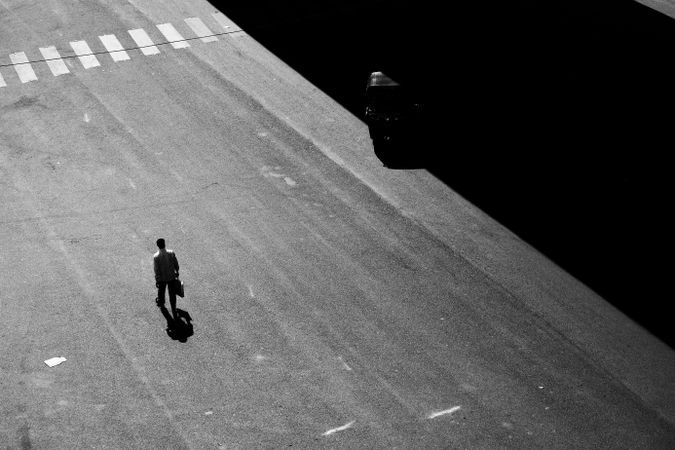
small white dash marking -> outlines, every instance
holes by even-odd
[[[156,25],[157,27],[167,40],[167,41],[171,43],[172,47],[176,49],[190,47],[189,43],[182,36],[171,23],[165,23]]]
[[[445,415],[452,414],[462,408],[460,407],[462,406],[457,406],[441,411],[431,413],[427,418],[429,419],[433,419],[440,416]]]
[[[290,186],[296,186],[297,184],[292,178],[288,177],[284,177],[284,181]]]
[[[58,51],[54,46],[43,48],[39,48],[39,49],[49,68],[54,76],[57,76],[70,73],[70,71],[61,57]]]
[[[212,13],[212,16],[217,23],[227,32],[240,31],[240,27],[233,23],[230,19],[220,12]]]
[[[87,115],[89,114],[85,112],[84,115],[83,119],[85,123],[89,123],[90,119],[91,118]]]
[[[218,39],[204,23],[201,19],[197,17],[183,19],[187,24],[194,32],[197,36],[201,38],[201,41],[206,43],[208,42],[217,41]]]
[[[99,38],[115,62],[129,60],[130,58],[122,45],[119,41],[116,36],[111,34],[112,35],[107,35],[99,36]]]
[[[349,371],[352,371],[352,368],[344,361],[342,357],[338,357],[338,358],[342,363],[344,368]]]
[[[251,286],[249,284],[248,288],[249,294],[251,298],[254,298],[254,294]]]
[[[144,29],[134,29],[132,30],[128,30],[128,32],[139,47],[142,53],[147,56],[159,54],[160,52]]]
[[[100,66],[98,59],[93,55],[91,50],[86,41],[75,41],[69,43],[85,69],[87,69]]]
[[[6,84],[2,76],[2,74],[0,74],[0,87],[6,87]]]
[[[339,427],[331,429],[327,431],[322,434],[324,436],[328,436],[340,431],[343,431],[351,427],[351,426],[356,422],[352,421],[340,427]]]
[[[34,81],[38,79],[30,64],[26,55],[24,52],[17,52],[9,55],[12,63],[22,83],[26,83],[32,81]]]

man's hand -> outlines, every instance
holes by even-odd
[[[160,284],[159,282],[156,282],[156,288],[159,288]]]

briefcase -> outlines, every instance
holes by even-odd
[[[182,281],[178,279],[174,279],[174,288],[176,295],[182,298],[184,297],[184,285]]]

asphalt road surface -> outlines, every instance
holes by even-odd
[[[374,155],[366,126],[202,1],[73,2],[0,0],[0,274],[0,445],[4,448],[627,448],[672,448],[675,442],[675,356],[670,349],[424,170],[388,171]],[[177,340],[156,304],[151,260],[159,236],[177,253],[187,296],[178,305],[191,319],[192,331]],[[62,356],[67,360],[51,368],[43,361]]]

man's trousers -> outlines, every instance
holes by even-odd
[[[158,284],[158,303],[161,307],[165,305],[165,293],[168,285],[169,298],[172,314],[174,319],[178,319],[176,309],[176,293],[174,283],[174,281],[166,282],[161,282],[161,280]]]

